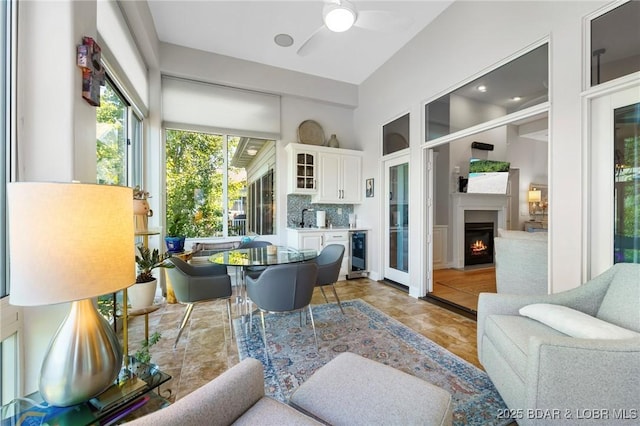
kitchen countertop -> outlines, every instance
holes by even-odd
[[[303,232],[319,232],[342,231],[365,231],[369,230],[368,228],[358,227],[354,228],[346,227],[331,227],[333,228],[328,227],[324,228],[312,227],[299,228],[301,227],[288,227],[287,229],[292,231]]]

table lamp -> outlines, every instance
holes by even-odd
[[[24,182],[7,184],[10,268],[10,304],[22,306],[37,306],[71,302],[70,311],[49,344],[40,372],[39,387],[42,398],[51,405],[65,407],[84,402],[101,393],[113,384],[121,369],[123,353],[115,332],[105,319],[97,312],[92,298],[124,289],[135,282],[132,188],[92,184]]]
[[[530,214],[536,214],[536,213],[541,201],[541,191],[537,189],[534,188],[533,190],[529,190],[528,195],[528,200],[530,207]],[[532,203],[533,205],[533,210],[532,207]]]

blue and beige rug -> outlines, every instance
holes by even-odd
[[[506,407],[486,373],[361,300],[357,299],[342,303],[346,316],[342,315],[336,304],[313,305],[313,310],[319,345],[319,353],[315,349],[311,321],[301,327],[299,313],[265,315],[269,353],[266,358],[259,315],[254,315],[251,333],[236,319],[234,323],[240,359],[253,356],[264,364],[267,395],[286,402],[295,389],[316,370],[342,352],[349,351],[383,363],[426,380],[449,391],[454,398],[454,425],[503,425],[511,422],[495,419]]]

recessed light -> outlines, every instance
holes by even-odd
[[[521,100],[521,97],[517,96],[516,96],[512,98],[513,101],[517,101],[516,102]]]
[[[485,85],[481,85],[477,87],[477,90],[481,92],[485,92],[487,91],[487,87]]]
[[[246,150],[247,154],[251,156],[255,156],[257,154],[257,150],[252,148]]]
[[[294,41],[292,37],[288,34],[277,34],[274,38],[275,43],[279,46],[284,47],[288,47],[292,45]]]

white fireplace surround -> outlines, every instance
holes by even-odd
[[[496,228],[493,234],[497,235],[497,228],[506,229],[506,223],[508,199],[507,195],[499,194],[484,194],[452,193],[452,221],[453,233],[452,237],[453,253],[453,268],[464,269],[464,264],[465,212],[470,211],[492,211],[497,213],[497,219]]]

